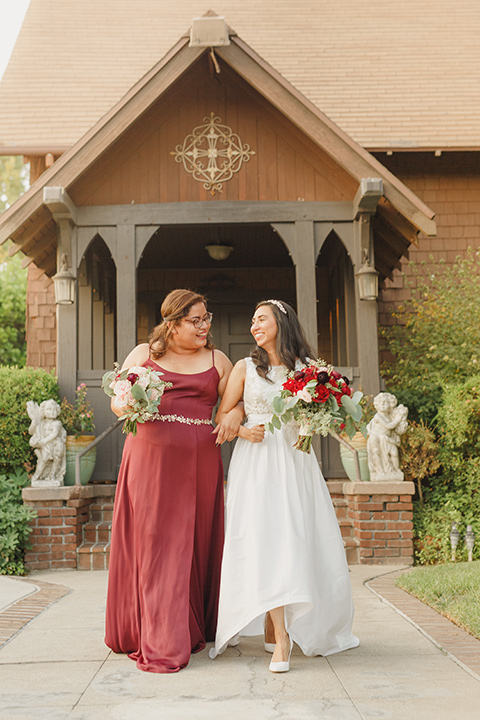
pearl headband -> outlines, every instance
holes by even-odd
[[[281,302],[277,300],[273,299],[270,299],[264,302],[268,303],[273,304],[277,307],[278,307],[281,312],[286,315],[287,315],[287,312],[285,308]]]

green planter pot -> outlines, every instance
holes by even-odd
[[[370,481],[370,477],[368,465],[366,439],[361,432],[357,432],[352,439],[347,441],[358,451],[361,480],[364,481]],[[345,471],[350,481],[356,481],[355,463],[353,453],[347,448],[340,444],[340,458]]]
[[[72,436],[67,436],[66,443],[66,471],[64,479],[64,485],[75,485],[75,463],[77,454],[86,448],[95,438],[95,436],[83,435],[78,437]],[[89,481],[92,475],[95,466],[96,458],[96,446],[83,456],[80,461],[81,473],[81,484],[86,485]]]

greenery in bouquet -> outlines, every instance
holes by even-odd
[[[299,438],[295,446],[299,450],[310,452],[312,436],[318,434],[325,436],[329,434],[334,436],[343,431],[350,439],[361,427],[362,411],[361,402],[363,395],[361,391],[352,392],[349,386],[349,380],[336,371],[333,366],[326,364],[322,359],[318,359],[290,373],[279,395],[274,396],[272,400],[273,413],[271,421],[266,428],[272,432],[292,420],[300,425]]]
[[[92,435],[95,429],[93,408],[91,404],[87,399],[87,388],[85,383],[81,383],[76,390],[75,402],[72,404],[64,397],[61,403],[61,411],[59,419],[69,435],[77,437],[81,435]]]
[[[171,383],[163,381],[160,376],[164,373],[140,366],[122,369],[115,363],[113,371],[108,372],[103,376],[102,387],[107,396],[115,398],[115,405],[122,410],[121,419],[125,420],[122,432],[137,435],[137,423],[144,423],[158,418],[158,410],[164,390],[171,387]]]

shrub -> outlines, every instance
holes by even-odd
[[[480,513],[480,375],[476,375],[462,383],[452,384],[445,388],[442,405],[437,415],[437,426],[440,436],[441,458],[443,469],[442,481],[447,490],[457,494],[465,501],[465,514],[470,515],[476,511]]]
[[[34,510],[24,507],[22,503],[22,488],[28,484],[28,476],[26,472],[18,470],[10,475],[0,474],[0,574],[7,575],[25,575],[25,568],[23,560],[25,550],[30,547],[28,540],[31,530],[29,523],[37,514]]]
[[[414,509],[415,555],[417,561],[426,564],[448,561],[451,556],[449,534],[452,521],[458,522],[462,538],[456,555],[465,560],[467,553],[463,539],[466,528],[469,523],[478,537],[474,550],[474,557],[480,557],[480,375],[476,375],[461,383],[449,384],[444,391],[442,404],[437,414],[438,446],[438,459],[441,463],[442,473],[432,480],[425,492],[425,504],[416,503]]]
[[[419,500],[423,504],[423,494],[422,485],[423,481],[434,476],[437,472],[440,466],[439,455],[439,447],[434,432],[426,426],[424,422],[420,420],[420,423],[410,422],[407,430],[401,437],[401,445],[400,449],[401,467],[404,473],[406,480],[416,483]]]
[[[466,379],[480,367],[480,251],[469,250],[465,259],[457,259],[453,266],[447,266],[444,262],[412,265],[413,280],[410,284],[405,277],[405,284],[411,288],[411,300],[408,306],[400,307],[394,316],[399,324],[383,330],[386,346],[395,358],[391,362],[383,363],[382,370],[389,390],[397,396],[399,401],[409,407],[410,419],[417,420],[422,419],[428,424],[432,423],[442,402],[442,392],[445,384]]]
[[[8,475],[14,472],[18,468],[24,468],[26,464],[34,465],[37,460],[29,444],[30,436],[28,430],[31,421],[26,410],[26,400],[32,400],[38,403],[50,398],[59,401],[58,384],[55,376],[41,369],[8,367],[0,367],[0,472]]]

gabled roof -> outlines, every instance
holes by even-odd
[[[15,243],[14,250],[20,249],[42,268],[51,270],[51,256],[47,266],[42,260],[49,248],[47,228],[51,222],[51,215],[43,204],[43,187],[48,185],[69,188],[132,123],[144,113],[198,58],[206,50],[188,47],[188,39],[183,37],[110,111],[69,150],[62,155],[0,219],[0,243],[11,237]],[[395,225],[395,216],[399,220],[407,245],[420,229],[427,234],[435,234],[434,213],[380,163],[341,130],[262,59],[241,39],[232,34],[230,46],[216,48],[217,55],[326,152],[358,182],[365,177],[378,177],[383,179],[385,204],[390,210],[388,223]]]
[[[470,0],[369,0],[363,3],[358,0],[295,2],[283,0],[214,0],[212,7],[276,70],[356,141],[368,149],[480,148],[480,45],[480,3]],[[168,51],[195,16],[203,15],[210,5],[210,0],[97,0],[70,2],[64,0],[30,0],[30,5],[7,71],[0,84],[0,153],[43,154],[69,148],[108,111],[153,64]]]

